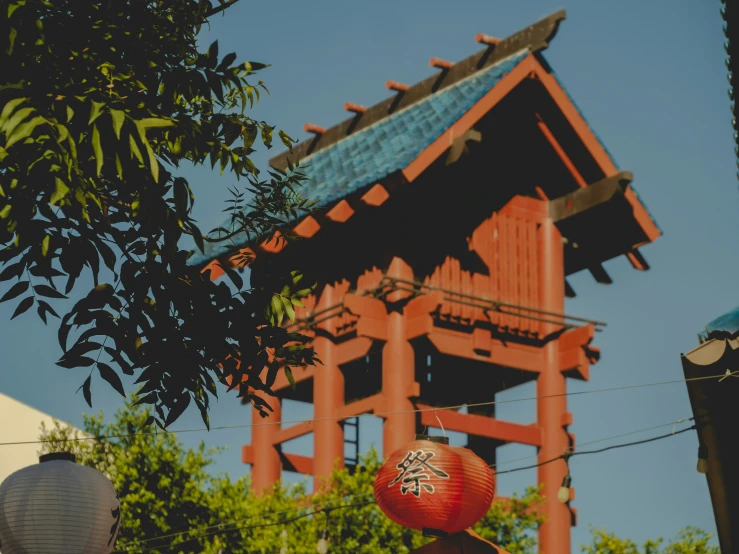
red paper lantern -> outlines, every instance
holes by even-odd
[[[389,518],[400,525],[432,534],[450,534],[465,530],[483,518],[491,506],[494,495],[495,483],[491,470],[484,461],[468,449],[449,446],[447,438],[418,435],[414,441],[390,455],[376,476],[374,487],[374,492],[378,505]]]

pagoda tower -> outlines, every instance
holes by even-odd
[[[270,165],[283,170],[298,160],[310,179],[303,194],[317,201],[317,212],[295,223],[291,232],[304,239],[287,243],[269,238],[258,244],[236,241],[236,247],[213,246],[196,262],[216,278],[241,249],[249,249],[280,267],[305,269],[320,285],[297,314],[296,328],[311,335],[322,365],[294,370],[295,387],[281,374],[274,386],[279,393],[270,420],[280,420],[283,400],[313,402],[315,421],[286,426],[272,425],[253,427],[252,443],[243,447],[243,461],[252,465],[253,486],[259,491],[277,481],[284,470],[325,478],[338,466],[356,465],[358,454],[345,457],[345,442],[358,449],[359,415],[376,414],[383,419],[383,453],[395,451],[428,426],[468,434],[468,447],[494,465],[496,448],[509,442],[535,446],[543,462],[576,447],[566,395],[568,378],[586,380],[600,353],[592,341],[603,324],[566,315],[564,298],[576,295],[565,277],[587,269],[599,283],[612,283],[602,263],[623,254],[638,271],[649,269],[639,248],[657,239],[661,232],[632,187],[633,175],[618,168],[543,56],[566,13],[558,12],[502,40],[479,34],[480,51],[457,63],[431,58],[434,75],[412,86],[388,80],[389,98],[369,108],[347,102],[348,119],[328,129],[306,124],[314,137],[272,160]],[[556,494],[568,469],[563,460],[538,467],[538,483],[543,486],[546,521],[540,528],[540,549],[547,554],[570,553],[570,528],[577,521],[574,505],[557,501]],[[536,420],[526,425],[497,420],[494,405],[435,411],[434,407],[491,402],[501,392],[535,380],[537,386]],[[314,457],[282,452],[282,443],[312,433]]]

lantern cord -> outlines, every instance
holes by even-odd
[[[442,422],[438,415],[438,411],[436,410],[435,409],[434,414],[435,416],[437,421],[439,424],[442,431],[444,437],[446,437],[446,433]]]
[[[227,529],[222,527],[235,525],[256,519],[278,516],[293,512],[302,508],[298,508],[262,514],[241,520],[234,520],[229,522],[177,532],[138,541],[124,549],[118,550],[113,553],[144,552],[166,548],[167,546],[136,548],[140,545],[145,545],[151,542],[174,538],[193,533],[204,532],[206,533],[189,540],[197,540],[211,536],[236,531],[242,531],[279,525],[284,525],[321,513],[355,507],[361,507],[377,503],[373,501],[322,507],[300,515],[274,522],[253,525],[244,527],[240,526]],[[563,459],[579,455],[604,453],[611,450],[647,444],[671,437],[696,429],[696,425],[665,434],[638,441],[613,445],[599,449],[568,452],[540,463],[532,465],[514,468],[509,470],[494,472],[498,475],[532,469]],[[661,425],[596,440],[586,444],[593,444],[658,428],[673,425],[674,423]],[[345,500],[365,498],[374,494],[370,492],[362,494],[345,496]]]
[[[432,412],[456,410],[467,407],[479,407],[539,400],[544,399],[584,395],[668,385],[682,383],[712,379],[720,380],[727,376],[724,374],[692,378],[614,387],[557,394],[537,396],[514,399],[462,404],[451,406],[425,408],[410,410],[358,414],[356,417],[363,417],[367,416],[380,417],[399,414]],[[301,420],[288,420],[220,426],[173,430],[161,430],[161,434],[170,433],[181,434],[199,432],[207,432],[248,428],[276,425],[299,424],[329,420],[333,421],[346,419],[345,415]],[[141,436],[150,436],[158,434],[158,431],[143,431],[135,433],[110,435],[74,437],[58,439],[0,442],[0,446],[13,446],[35,444],[113,440]]]

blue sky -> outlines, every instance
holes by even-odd
[[[609,286],[596,284],[588,272],[569,279],[579,296],[567,302],[567,312],[608,322],[608,328],[596,338],[603,360],[592,368],[590,383],[571,382],[571,390],[598,389],[682,378],[679,355],[697,345],[696,334],[706,322],[736,306],[735,282],[739,269],[736,239],[739,234],[739,207],[719,0],[622,0],[618,2],[515,0],[441,2],[437,0],[376,1],[369,3],[323,0],[319,2],[252,2],[244,0],[213,22],[202,38],[204,44],[218,37],[221,53],[236,51],[239,57],[273,64],[262,76],[271,90],[253,114],[302,139],[305,121],[329,127],[344,118],[344,101],[370,105],[388,96],[383,84],[388,78],[411,84],[433,73],[427,62],[431,56],[457,61],[476,51],[475,33],[504,37],[563,7],[568,15],[546,56],[621,168],[635,173],[634,185],[665,233],[663,237],[642,251],[653,269],[645,273],[634,271],[624,257],[605,264],[615,283]],[[692,432],[653,444],[572,460],[572,470],[580,525],[573,530],[573,546],[589,540],[588,525],[608,528],[635,541],[657,536],[671,537],[686,524],[716,531],[705,478],[696,472],[697,440]],[[0,307],[0,391],[68,422],[79,423],[87,404],[75,392],[87,373],[55,367],[59,353],[54,328],[47,328],[30,313],[10,323],[12,305]],[[684,384],[570,397],[569,405],[575,419],[573,430],[581,443],[690,417],[691,411]],[[231,180],[198,167],[185,172],[197,190],[196,214],[205,230],[218,224]],[[249,429],[182,435],[188,445],[204,439],[210,445],[229,445],[229,450],[218,458],[217,470],[236,476],[249,471],[240,462],[240,446],[250,441]],[[212,412],[212,425],[247,424],[251,413],[234,398],[223,396]],[[93,384],[93,406],[109,415],[122,402],[100,379]],[[534,402],[500,405],[499,418],[528,423],[534,421]],[[534,470],[500,477],[499,493],[507,495],[535,482]],[[362,424],[362,449],[380,440],[378,421],[367,417]],[[534,454],[528,447],[507,446],[499,451],[500,462]],[[311,409],[288,406],[285,419],[310,417]],[[200,426],[198,413],[187,413],[175,427]],[[504,395],[508,399],[533,396],[533,388],[522,387]],[[309,439],[290,444],[291,451],[311,454]],[[272,152],[259,151],[255,159],[262,168]]]

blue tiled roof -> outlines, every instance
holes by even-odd
[[[708,323],[700,334],[700,338],[704,341],[713,338],[726,338],[736,336],[739,332],[739,307],[719,317]]]
[[[302,191],[307,198],[316,200],[319,207],[327,206],[406,167],[426,148],[470,109],[528,54],[529,50],[523,50],[495,64],[369,126],[303,159],[300,163],[301,169],[310,179]],[[206,243],[205,255],[199,253],[192,258],[190,263],[196,265],[204,263],[231,250],[233,245]],[[240,245],[239,237],[234,237],[235,244]]]

